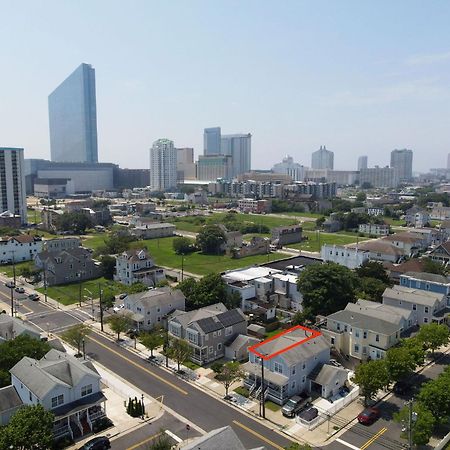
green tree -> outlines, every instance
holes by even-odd
[[[303,296],[303,307],[308,308],[315,317],[317,314],[328,315],[342,309],[344,309],[348,302],[355,302],[355,289],[357,285],[357,280],[353,272],[346,267],[330,262],[323,264],[316,264],[308,266],[301,273],[298,280],[298,286],[299,290]]]
[[[76,324],[65,331],[61,336],[64,341],[68,342],[72,346],[77,348],[77,355],[81,354],[80,352],[83,341],[91,332],[90,328],[83,324]]]
[[[185,237],[176,237],[173,241],[173,248],[174,252],[178,255],[185,255],[191,253],[196,250],[195,243],[193,240]]]
[[[165,336],[164,335],[164,330],[156,329],[148,332],[143,333],[139,336],[139,340],[146,348],[150,350],[152,359],[153,357],[153,351],[164,343]]]
[[[203,253],[208,254],[218,254],[222,252],[222,247],[226,241],[225,233],[219,226],[214,224],[209,224],[211,225],[206,225],[201,229],[196,238],[196,245],[200,248]]]
[[[312,450],[312,447],[308,444],[300,444],[296,442],[292,442],[289,446],[284,447],[285,450]]]
[[[235,382],[240,380],[244,378],[245,374],[240,368],[239,362],[235,361],[230,361],[221,366],[220,370],[215,377],[218,381],[224,385],[225,389],[225,396],[228,397],[228,391],[230,386]]]
[[[358,298],[369,300],[381,303],[383,294],[387,286],[387,285],[378,279],[369,277],[362,277],[364,278],[359,278],[358,283],[357,294]]]
[[[314,321],[314,314],[312,314],[310,309],[308,308],[303,308],[303,311],[300,311],[296,312],[292,319],[292,325],[304,325],[310,322]]]
[[[1,430],[0,437],[0,448],[5,450],[12,448],[18,450],[46,450],[53,447],[53,435],[52,431],[53,427],[54,416],[50,411],[46,411],[42,405],[37,405],[29,406],[27,405],[20,408],[11,418],[8,425]]]
[[[418,337],[412,337],[414,338],[409,338],[401,340],[401,347],[406,349],[412,357],[414,361],[416,367],[424,364],[426,353],[423,347],[423,343],[416,338]]]
[[[423,272],[447,276],[447,271],[448,273],[446,266],[435,261],[427,257],[426,257],[422,259],[424,264],[423,265]]]
[[[191,278],[184,281],[178,284],[178,288],[182,291],[186,298],[186,307],[189,309],[194,309],[220,302],[226,304],[228,300],[228,296],[225,285],[220,274],[211,273],[205,276],[201,279],[197,281]],[[231,298],[230,302],[236,300],[236,298]]]
[[[226,293],[225,305],[228,309],[232,309],[236,308],[241,307],[242,297],[240,293],[236,291],[231,291]]]
[[[429,410],[438,421],[443,422],[448,421],[450,417],[450,370],[448,366],[436,379],[428,381],[427,383],[423,384],[419,393],[416,399],[420,402]]]
[[[20,335],[14,339],[2,342],[0,342],[0,387],[2,387],[10,384],[10,377],[9,370],[25,356],[37,359],[42,358],[51,348],[48,343],[31,337],[26,335]]]
[[[92,222],[89,216],[85,214],[78,212],[69,213],[65,212],[57,218],[56,222],[56,226],[57,230],[62,231],[70,231],[76,234],[84,234],[87,229],[92,227]]]
[[[170,341],[169,346],[166,350],[168,353],[169,358],[175,360],[177,364],[177,369],[180,373],[180,365],[187,361],[191,354],[191,348],[185,340],[173,338]]]
[[[394,347],[389,349],[386,353],[385,362],[390,381],[395,382],[405,378],[413,372],[416,366],[414,355],[410,353],[408,348],[402,347]]]
[[[134,282],[126,289],[129,294],[132,294],[146,291],[148,288],[146,285],[141,282]]]
[[[118,313],[110,316],[107,321],[112,331],[117,332],[117,340],[120,341],[120,334],[126,332],[132,325],[131,314],[126,312],[122,313]]]
[[[360,202],[364,202],[366,200],[367,196],[368,195],[364,192],[361,191],[357,193],[356,197],[356,201]]]
[[[435,350],[449,342],[450,332],[448,326],[441,324],[433,323],[425,324],[421,326],[417,335],[417,339],[422,342],[425,348],[432,351],[433,358]]]
[[[387,286],[392,286],[392,282],[389,277],[382,263],[375,261],[366,261],[359,267],[355,269],[356,275],[360,278],[372,278],[376,279],[380,281]]]
[[[102,255],[100,258],[100,266],[103,277],[107,279],[112,280],[114,276],[116,264],[116,260],[113,256],[107,255]]]
[[[381,389],[389,385],[389,377],[386,365],[384,360],[372,360],[360,364],[356,368],[353,380],[359,387],[364,398],[365,405],[368,405],[370,401],[377,393]]]
[[[157,436],[152,442],[150,445],[147,450],[171,450],[172,448],[172,444],[169,437],[167,435],[164,431],[161,431]]]
[[[429,441],[432,435],[436,422],[436,421],[431,411],[422,404],[418,402],[413,405],[413,412],[415,419],[412,423],[412,440],[414,445],[426,445]],[[407,427],[409,423],[409,408],[405,407],[398,412],[394,414],[394,420],[399,423],[403,424]],[[406,429],[402,436],[406,439],[408,438]]]

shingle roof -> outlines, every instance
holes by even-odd
[[[240,309],[233,309],[213,316],[204,318],[196,321],[197,325],[201,328],[203,332],[207,334],[236,324],[245,321],[246,319],[244,315]]]
[[[415,304],[419,304],[432,307],[438,301],[442,301],[444,295],[418,289],[410,288],[403,286],[395,286],[392,288],[386,288],[383,294],[383,298],[385,297],[393,299],[397,299],[403,301]]]
[[[425,272],[415,272],[411,271],[406,273],[403,276],[409,277],[417,279],[436,283],[449,284],[450,282],[448,278],[442,275],[429,273]]]
[[[25,386],[39,398],[42,398],[57,385],[72,387],[76,386],[86,374],[100,378],[100,376],[91,364],[90,366],[70,355],[52,349],[41,359],[37,360],[27,357],[22,358],[9,372],[20,380]]]
[[[0,339],[9,340],[14,338],[25,333],[34,336],[39,339],[40,333],[39,329],[29,324],[18,318],[14,317],[4,314],[0,314]]]
[[[0,388],[0,413],[8,411],[12,409],[20,407],[23,403],[18,394],[14,386],[10,385],[2,388]]]
[[[317,383],[322,386],[329,385],[335,378],[341,374],[347,376],[347,372],[345,369],[327,364],[319,363],[316,367],[308,376],[309,379]]]
[[[191,322],[197,321],[206,317],[211,317],[227,311],[227,309],[223,303],[216,303],[208,306],[187,312],[183,312],[175,316],[172,320],[179,323],[183,328],[187,327]]]
[[[181,447],[181,450],[212,450],[210,449],[219,450],[246,450],[244,446],[237,436],[233,429],[229,426],[225,426],[225,427],[213,430],[202,436]]]
[[[126,301],[135,302],[140,302],[147,308],[154,306],[169,304],[173,301],[185,300],[185,297],[181,290],[177,289],[173,290],[169,287],[156,288],[158,289],[149,290],[139,293],[129,295]]]
[[[347,245],[346,247],[351,248],[357,248],[360,250],[373,252],[382,253],[399,257],[403,255],[403,251],[395,246],[389,242],[378,239],[376,240],[370,240],[352,244]]]

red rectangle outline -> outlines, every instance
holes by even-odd
[[[264,360],[269,360],[276,356],[289,350],[308,341],[322,335],[319,331],[310,329],[301,325],[297,325],[286,330],[274,336],[263,341],[248,348],[249,351],[256,355]],[[264,355],[256,350],[259,347],[273,340],[277,339],[282,336],[292,332],[297,329],[301,329],[308,333],[311,333],[311,335],[274,353],[269,355]]]

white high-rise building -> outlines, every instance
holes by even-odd
[[[413,155],[413,151],[408,149],[402,149],[400,150],[396,149],[391,152],[391,162],[390,164],[391,168],[397,169],[398,174],[400,181],[408,181],[412,179],[412,171]]]
[[[221,149],[220,153],[223,155],[231,155],[232,159],[232,176],[235,177],[239,175],[251,171],[251,139],[252,135],[250,133],[246,134],[239,134],[221,135]]]
[[[173,141],[166,139],[159,139],[154,142],[152,147],[150,150],[150,186],[152,191],[159,191],[163,192],[175,187],[177,183],[177,150],[175,149]]]
[[[327,150],[325,146],[321,146],[318,150],[312,153],[312,163],[311,165],[312,169],[334,169],[334,152]]]
[[[7,211],[13,214],[21,216],[21,220],[23,224],[27,224],[26,194],[24,164],[24,150],[21,148],[16,148],[0,147],[0,213]]]
[[[274,173],[279,173],[288,175],[292,177],[293,181],[303,181],[305,178],[305,167],[299,163],[295,163],[291,156],[287,155],[281,162],[276,164],[271,168]]]
[[[358,164],[357,169],[358,171],[362,169],[367,169],[368,167],[368,156],[360,156],[358,159]]]

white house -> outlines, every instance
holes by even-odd
[[[390,232],[390,226],[386,224],[378,224],[368,223],[366,224],[360,224],[359,227],[359,232],[371,235],[378,236],[388,236]]]
[[[334,245],[324,244],[321,249],[321,257],[324,262],[333,262],[347,267],[350,269],[354,269],[361,266],[365,262],[369,259],[369,251],[359,249],[357,245],[355,248]]]
[[[23,405],[35,405],[40,404],[55,415],[53,432],[56,439],[66,436],[75,439],[92,432],[94,422],[105,416],[105,406],[106,398],[102,392],[100,382],[101,377],[90,361],[78,359],[63,352],[52,349],[40,361],[29,357],[24,357],[10,370],[11,376],[11,382]]]
[[[127,285],[130,285],[136,282],[140,282],[148,286],[153,287],[160,281],[165,279],[164,269],[155,266],[154,262],[147,250],[143,249],[139,249],[135,250],[128,250],[124,252],[116,257],[116,272],[114,276],[114,280]]]
[[[140,329],[149,330],[158,325],[162,325],[163,317],[169,314],[175,310],[185,311],[185,295],[178,289],[173,290],[168,287],[166,287],[128,295],[124,300],[124,309],[133,312],[132,318],[136,322],[136,326]]]
[[[19,235],[17,236],[1,238],[0,241],[0,264],[10,264],[14,262],[19,263],[17,262],[28,261],[34,259],[35,255],[42,251],[43,242],[41,238],[28,235]]]

